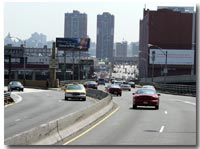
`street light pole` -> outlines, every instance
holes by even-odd
[[[148,48],[149,47],[153,46],[158,48],[163,54],[164,56],[165,54],[165,68],[164,72],[165,74],[164,79],[164,83],[166,83],[167,73],[168,72],[167,69],[167,58],[168,52],[166,51],[164,52],[162,48],[156,45],[150,44],[148,44]]]
[[[154,80],[153,81],[154,74],[154,67],[155,55],[155,51],[152,51],[152,63],[153,61],[152,70],[152,83]]]
[[[168,54],[166,50],[165,57],[165,72],[164,83],[166,84],[167,71],[167,56]]]

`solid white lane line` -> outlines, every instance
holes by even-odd
[[[164,129],[165,126],[162,126],[159,132],[160,133],[162,133]]]
[[[188,101],[184,101],[184,103],[191,104],[192,105],[196,105],[196,103],[193,103]]]
[[[196,106],[196,103],[191,102],[187,101],[179,100],[175,100],[181,102],[188,104],[190,104]]]

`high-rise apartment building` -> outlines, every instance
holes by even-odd
[[[97,38],[96,53],[96,57],[100,59],[104,59],[106,58],[110,60],[111,60],[113,56],[113,52],[114,36],[114,16],[107,12],[105,12],[101,15],[97,15]]]
[[[130,45],[130,50],[131,50],[130,54],[132,57],[137,56],[138,56],[139,52],[139,42],[131,42]]]
[[[81,13],[78,11],[74,10],[73,13],[65,13],[65,17],[64,32],[64,37],[69,38],[82,38],[87,37],[87,14],[83,13]]]
[[[83,13],[78,12],[80,11],[74,10],[73,13],[65,13],[65,17],[64,32],[64,37],[67,38],[87,38],[87,14]],[[81,52],[81,56],[87,55],[87,52]],[[72,53],[69,51],[67,51],[67,55],[71,56]],[[78,54],[76,51],[75,56],[78,56]]]
[[[122,41],[124,42],[117,42],[116,45],[116,57],[127,57],[127,46],[128,46],[126,41]]]

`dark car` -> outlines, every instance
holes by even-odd
[[[157,94],[155,90],[151,89],[150,89],[140,88],[142,89],[138,89],[135,93],[132,94],[134,95],[133,98],[133,109],[136,109],[138,105],[139,106],[153,106],[156,108],[154,109],[159,109],[159,98],[160,94]]]
[[[121,96],[122,95],[122,91],[121,87],[117,84],[111,84],[109,85],[108,85],[106,89],[109,93],[114,94],[118,95],[116,96],[120,95]]]
[[[98,79],[97,83],[98,81],[98,85],[105,85],[105,79],[101,78],[99,79]]]
[[[127,83],[133,88],[135,88],[135,82],[131,82],[133,81]]]
[[[22,91],[24,90],[24,87],[21,82],[17,81],[11,81],[8,85],[8,91],[11,91],[15,90]]]
[[[94,81],[88,81],[84,83],[84,87],[87,88],[98,89],[98,84]]]

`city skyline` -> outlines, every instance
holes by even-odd
[[[97,19],[97,15],[101,14],[104,12],[109,12],[115,16],[114,42],[120,42],[124,40],[130,42],[135,42],[139,41],[139,22],[142,17],[143,11],[144,8],[152,10],[157,10],[157,6],[195,6],[194,2],[187,3],[169,2],[162,3],[162,5],[156,5],[159,3],[145,2],[146,1],[138,2],[134,2],[126,1],[124,2],[120,1],[116,1],[116,3],[110,1],[108,2],[93,2],[89,1],[83,2],[76,2],[69,1],[71,2],[54,3],[56,2],[44,2],[40,3],[36,2],[8,2],[4,3],[4,38],[10,31],[11,35],[18,37],[23,40],[27,39],[31,33],[35,32],[39,32],[44,34],[47,36],[47,40],[55,40],[56,37],[64,37],[64,17],[65,13],[72,13],[74,9],[81,12],[79,13],[86,13],[88,16],[88,24],[87,29],[89,38],[94,42],[96,42]],[[97,8],[93,6],[98,6]],[[110,7],[112,4],[112,8]]]

